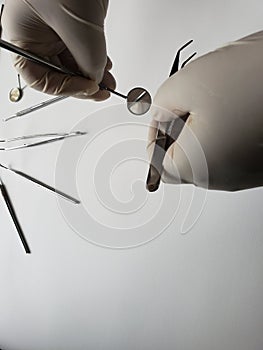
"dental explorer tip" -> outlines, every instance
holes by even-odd
[[[8,167],[3,165],[3,164],[0,163],[0,167],[5,168],[3,169],[9,170],[9,168]]]
[[[17,117],[17,115],[12,115],[12,116],[5,118],[2,119],[3,123],[4,122],[8,121]]]

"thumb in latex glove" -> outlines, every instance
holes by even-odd
[[[151,153],[158,123],[176,120],[172,133],[180,136],[169,148],[164,158],[162,180],[168,183],[191,183],[195,185],[212,189],[233,191],[255,187],[263,185],[263,114],[262,110],[263,92],[263,31],[248,36],[209,53],[195,60],[165,81],[159,89],[154,99],[154,105],[152,109],[153,120],[149,135],[149,148]],[[187,118],[186,124],[182,127],[182,118]]]
[[[104,100],[110,96],[109,92],[100,90],[98,85],[101,81],[110,88],[115,89],[115,80],[109,72],[112,65],[111,61],[107,58],[104,31],[104,20],[107,12],[108,0],[100,0],[96,1],[88,0],[6,0],[2,19],[4,32],[10,41],[24,49],[48,60],[57,65],[64,66],[74,72],[80,71],[84,76],[71,76],[57,72],[28,60],[20,56],[15,56],[15,66],[19,72],[30,86],[45,93],[59,95],[74,95],[80,98],[91,98],[95,100]]]

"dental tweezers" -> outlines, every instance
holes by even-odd
[[[175,120],[169,122],[159,122],[156,134],[155,144],[149,169],[146,182],[146,187],[150,193],[158,190],[163,170],[163,162],[166,152],[173,142],[177,140],[172,138],[172,131],[175,125]],[[170,76],[177,72],[179,68],[179,64],[180,54],[182,50],[193,42],[193,40],[190,40],[178,50],[169,76]],[[182,68],[197,54],[195,52],[183,62],[181,68]],[[189,114],[181,118],[185,123],[189,115]],[[176,139],[179,135],[178,132]]]

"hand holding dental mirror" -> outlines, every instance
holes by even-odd
[[[151,97],[149,93],[146,89],[139,87],[134,88],[128,92],[127,96],[120,93],[112,89],[101,83],[99,86],[101,90],[105,90],[110,92],[122,98],[127,100],[127,107],[130,112],[135,115],[142,115],[146,113],[150,109],[151,103]],[[10,51],[19,55],[29,60],[39,64],[50,68],[58,72],[71,75],[72,76],[79,76],[79,74],[70,71],[66,68],[57,66],[52,63],[45,60],[12,44],[0,39],[0,47]]]

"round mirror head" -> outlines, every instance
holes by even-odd
[[[152,101],[151,97],[148,91],[143,88],[137,87],[129,91],[127,98],[127,105],[128,109],[132,114],[137,115],[142,115],[146,113],[150,109]]]
[[[19,102],[17,101],[21,100],[22,96],[23,96],[23,92],[21,88],[17,87],[12,89],[11,89],[9,93],[9,100],[12,102]]]

